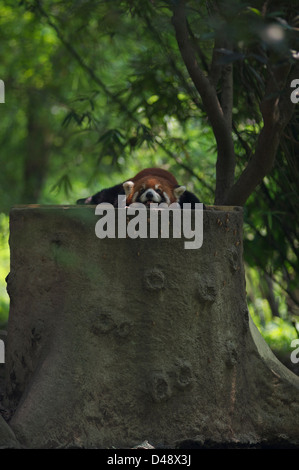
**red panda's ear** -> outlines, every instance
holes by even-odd
[[[175,188],[174,187],[173,193],[176,199],[179,200],[180,196],[185,192],[186,188],[185,186],[179,186]]]
[[[125,192],[126,197],[127,197],[131,194],[133,193],[134,183],[131,181],[127,181],[123,183],[123,187]]]

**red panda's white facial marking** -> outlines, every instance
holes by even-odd
[[[170,199],[165,191],[164,190],[163,194],[165,201],[169,206],[171,203]]]

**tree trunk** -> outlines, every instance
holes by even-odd
[[[208,208],[204,213],[203,246],[198,250],[184,249],[184,239],[98,239],[95,235],[96,220],[93,207],[76,207],[26,206],[13,209],[11,213],[11,270],[8,280],[8,288],[11,301],[6,352],[6,404],[15,411],[9,424],[19,442],[24,446],[37,448],[78,447],[114,448],[131,447],[145,440],[155,446],[184,447],[190,439],[199,446],[299,444],[299,379],[276,359],[250,320],[246,303],[245,284],[242,254],[242,231],[243,217],[241,208]]]

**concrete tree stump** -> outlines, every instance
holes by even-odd
[[[188,439],[204,445],[239,445],[284,443],[299,445],[299,379],[276,359],[250,320],[246,303],[242,240],[243,213],[240,208],[209,208],[204,212],[203,245],[199,250],[184,249],[184,239],[98,239],[95,235],[95,207],[53,206],[23,206],[11,210],[10,227],[11,269],[8,279],[8,290],[11,300],[6,353],[6,404],[15,411],[9,425],[21,445],[34,448],[81,447],[114,448],[131,447],[147,439],[152,445],[183,446]]]

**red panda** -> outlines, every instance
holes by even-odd
[[[152,203],[165,203],[169,205],[174,202],[178,202],[182,208],[184,203],[189,203],[194,210],[195,204],[200,202],[198,198],[192,193],[186,190],[185,186],[180,186],[174,176],[166,170],[159,168],[148,168],[141,171],[132,178],[124,182],[110,188],[104,189],[94,195],[87,198],[78,200],[76,204],[99,204],[103,202],[114,204],[114,207],[118,207],[118,196],[125,194],[127,206],[135,202],[140,202],[148,206]]]
[[[177,181],[171,173],[165,170],[158,168],[148,168],[140,172],[131,180],[124,182],[123,185],[126,197],[126,204],[129,205],[136,202],[140,202],[148,206],[152,203],[165,203],[169,205],[174,202],[178,202],[181,196],[186,189],[184,186],[179,186]]]

